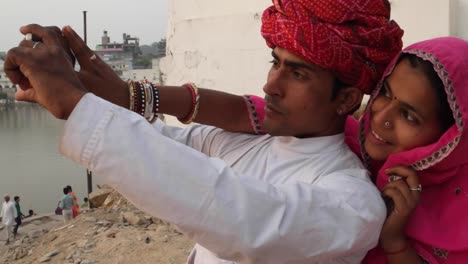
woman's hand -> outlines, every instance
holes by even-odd
[[[385,186],[382,192],[384,198],[391,200],[393,205],[384,224],[380,237],[380,243],[385,252],[397,252],[408,247],[405,234],[405,226],[412,212],[416,207],[419,201],[420,197],[421,188],[417,174],[413,169],[403,166],[397,166],[386,170],[385,173],[389,175],[389,183]]]

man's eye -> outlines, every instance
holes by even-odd
[[[384,85],[381,90],[380,93],[381,95],[386,97],[389,98],[391,97],[390,90],[389,92],[388,86]]]
[[[293,71],[293,73],[292,73],[295,78],[300,79],[304,78],[304,74],[300,73],[302,72],[297,71]]]

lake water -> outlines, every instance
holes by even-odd
[[[18,104],[8,107],[0,104],[0,195],[3,201],[3,194],[7,193],[13,196],[17,195],[21,196],[22,213],[27,213],[28,209],[33,209],[37,212],[46,213],[54,211],[58,201],[63,195],[63,186],[71,185],[81,203],[87,190],[86,170],[61,156],[58,151],[58,144],[64,122],[56,119],[40,106],[33,104]]]

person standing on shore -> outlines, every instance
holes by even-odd
[[[14,199],[14,203],[16,211],[16,215],[15,220],[16,224],[13,230],[13,235],[15,239],[17,234],[19,226],[22,224],[22,220],[25,216],[21,211],[20,202],[20,198],[19,196],[15,196]]]
[[[71,186],[69,185],[67,185],[66,188],[68,189],[68,193],[73,199],[72,214],[73,218],[76,218],[79,214],[79,210],[80,208],[77,197],[73,191]]]
[[[72,214],[73,201],[73,197],[70,195],[69,190],[66,186],[63,190],[64,195],[61,200],[59,204],[59,206],[62,210],[62,214],[63,216],[64,222],[68,222],[68,221],[72,220],[73,212]]]
[[[4,201],[2,205],[2,209],[0,213],[0,217],[2,220],[2,224],[4,224],[7,233],[7,237],[5,245],[8,245],[11,239],[13,239],[13,226],[15,222],[16,212],[14,204],[10,199],[10,197],[7,193],[4,197]]]

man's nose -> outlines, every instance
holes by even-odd
[[[284,95],[283,84],[283,77],[281,71],[282,70],[273,70],[273,69],[269,72],[268,76],[267,81],[263,88],[264,92],[269,95],[282,97]]]

